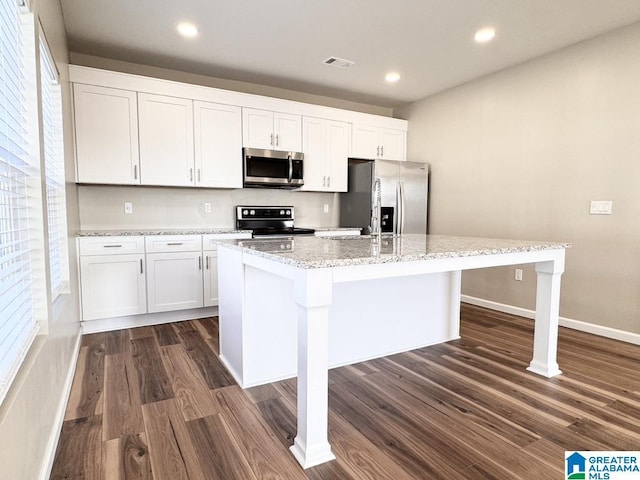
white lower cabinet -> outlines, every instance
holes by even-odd
[[[204,291],[204,307],[218,306],[218,276],[217,253],[217,243],[219,240],[250,239],[252,236],[250,232],[244,233],[212,234],[202,235],[202,244],[204,259],[203,281]]]
[[[157,236],[145,238],[147,266],[147,301],[149,313],[199,308],[203,306],[202,244],[200,235],[190,235],[186,236]]]
[[[91,320],[141,314],[147,313],[147,304],[145,272],[144,237],[91,237],[79,239],[80,263],[80,276],[82,315],[83,320]]]
[[[78,240],[82,314],[82,321],[99,320],[136,315],[194,309],[218,305],[218,287],[217,244],[218,240],[251,238],[251,232],[179,235],[83,237]]]
[[[217,249],[203,252],[204,256],[205,269],[204,270],[204,306],[213,306],[218,305],[218,278],[217,255]]]

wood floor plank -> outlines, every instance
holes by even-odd
[[[161,324],[157,325],[154,325],[153,328],[157,341],[160,346],[175,345],[180,343],[180,340],[175,330],[171,324]]]
[[[218,410],[231,430],[243,454],[255,475],[261,479],[287,478],[292,480],[305,478],[302,474],[299,466],[288,450],[281,448],[274,432],[268,428],[262,419],[258,409],[248,398],[237,385],[214,390],[212,394],[216,401]]]
[[[133,328],[129,330],[130,339],[132,340],[145,338],[154,337],[154,326],[143,326],[141,327]]]
[[[104,480],[154,480],[152,472],[148,446],[144,434],[126,435],[103,442],[103,462]]]
[[[187,354],[180,345],[172,345],[159,348],[164,366],[171,383],[177,404],[185,420],[188,421],[213,415],[217,412],[206,384]]]
[[[103,407],[104,365],[104,350],[101,344],[81,347],[71,391],[67,405],[65,416],[65,420],[91,417],[102,413]]]
[[[168,400],[146,404],[142,406],[154,480],[206,480],[207,478],[202,471],[196,451],[193,445],[185,422],[174,400]]]
[[[200,373],[210,389],[214,389],[231,385],[235,385],[235,381],[224,366],[205,341],[195,329],[192,330],[182,331],[179,334],[184,345],[185,350],[198,369]]]
[[[118,354],[105,356],[103,431],[103,440],[109,440],[128,435],[132,435],[144,432],[139,385],[137,374],[133,364],[133,360],[130,354]]]
[[[93,416],[65,421],[63,425],[51,473],[50,480],[66,480],[71,479],[94,480],[102,480],[102,441],[101,426],[102,420],[100,415]]]
[[[128,330],[124,329],[125,330],[120,330],[83,335],[82,340],[82,346],[98,345],[103,348],[106,355],[125,353],[130,352],[130,338]]]
[[[245,480],[249,480],[257,478],[243,455],[233,436],[221,415],[217,414],[212,416],[201,418],[186,423],[193,443],[196,454],[200,458],[203,471],[206,479]]]
[[[142,404],[165,400],[174,397],[174,393],[160,356],[158,345],[153,337],[142,337],[140,338],[132,339],[132,353],[134,366],[136,370],[141,400]]]

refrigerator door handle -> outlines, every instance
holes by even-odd
[[[404,234],[405,222],[405,211],[404,186],[401,180],[398,184],[399,199],[398,202],[398,234]]]

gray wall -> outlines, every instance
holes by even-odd
[[[625,29],[588,41],[398,109],[395,114],[410,121],[408,158],[431,163],[431,233],[548,240],[572,242],[575,246],[568,251],[561,297],[561,316],[640,334],[640,189],[637,184],[640,177],[640,23]],[[468,295],[530,309],[534,307],[535,273],[526,268],[523,283],[513,281],[513,268],[498,268],[484,271],[464,272],[463,292]],[[613,216],[589,216],[590,200],[613,200]]]
[[[0,408],[0,478],[10,480],[32,480],[46,477],[52,451],[56,441],[66,399],[66,382],[70,380],[75,360],[75,347],[79,338],[79,315],[75,253],[75,237],[69,236],[69,246],[71,285],[69,293],[61,295],[53,305],[46,305],[50,316],[40,330],[46,333],[39,335],[6,399]],[[70,231],[75,232],[79,226],[76,186],[72,183],[74,166],[70,124],[70,91],[68,81],[68,55],[65,34],[59,2],[46,0],[32,0],[34,11],[38,14],[60,74],[63,96],[65,147],[67,186],[67,214]]]

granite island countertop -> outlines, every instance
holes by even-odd
[[[379,240],[371,236],[340,236],[324,238],[308,236],[301,236],[290,239],[260,239],[220,241],[220,245],[260,256],[278,262],[302,268],[321,268],[390,263],[486,255],[515,253],[569,248],[572,244],[550,242],[433,235],[406,234],[401,236],[385,235]]]

